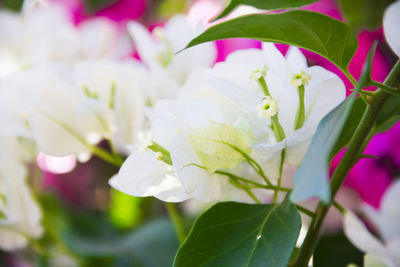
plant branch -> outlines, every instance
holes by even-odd
[[[170,218],[174,226],[177,237],[180,244],[182,244],[186,237],[186,234],[183,223],[180,217],[176,204],[168,202],[165,202],[165,205],[168,212]]]
[[[385,103],[390,98],[391,94],[382,89],[378,89],[376,94],[368,106],[357,128],[341,161],[332,176],[330,184],[332,195],[332,200],[334,200],[336,194],[340,188],[345,178],[352,167],[358,160],[365,147],[365,142],[369,139],[374,128],[376,120]],[[311,223],[305,239],[296,259],[296,261],[290,266],[301,267],[307,266],[315,247],[323,221],[331,205],[325,205],[321,202],[319,202],[315,216]],[[395,65],[385,81],[385,85],[392,87],[398,85],[400,81],[400,59]]]

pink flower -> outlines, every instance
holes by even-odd
[[[78,24],[82,21],[90,17],[94,16],[98,16],[105,17],[116,22],[124,22],[128,20],[135,20],[139,18],[143,15],[146,10],[147,6],[147,0],[118,0],[113,4],[102,9],[93,14],[86,13],[82,0],[53,0],[53,2],[59,3],[66,7],[70,12],[73,18],[74,23]]]

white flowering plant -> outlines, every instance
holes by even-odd
[[[334,207],[344,215],[344,231],[349,240],[365,254],[365,266],[400,266],[399,182],[395,182],[386,192],[380,212],[368,207],[358,210],[370,216],[369,226],[379,229],[374,237],[352,211],[345,210],[337,198],[348,173],[360,159],[374,157],[363,152],[374,135],[389,130],[400,120],[400,62],[396,61],[383,83],[375,81],[372,66],[377,43],[370,47],[358,80],[350,74],[349,66],[358,48],[356,31],[362,22],[355,20],[354,10],[342,1],[342,9],[349,23],[312,11],[302,9],[318,0],[231,0],[210,23],[204,20],[193,22],[189,15],[175,15],[164,25],[150,31],[138,21],[124,21],[121,26],[103,18],[91,18],[74,25],[57,1],[25,0],[19,13],[0,9],[0,122],[4,127],[0,128],[0,249],[8,252],[33,251],[39,266],[261,266],[286,267],[320,266],[312,260],[329,208]],[[76,168],[78,179],[84,180],[85,175],[104,176],[108,185],[92,194],[107,206],[101,216],[93,211],[89,214],[69,208],[44,190],[46,172],[40,172],[40,159],[80,161]],[[400,1],[375,12],[382,18],[386,41],[398,59],[400,48]],[[262,47],[237,50],[218,62],[215,41],[244,37],[260,41]],[[322,56],[338,69],[346,81],[352,84],[353,92],[347,96],[345,83],[338,75],[307,60],[305,49]],[[163,201],[172,222],[157,220],[145,223],[160,208],[155,199]],[[229,14],[238,6],[251,6],[257,9],[238,16]],[[345,148],[344,153],[335,169],[330,173],[332,158]],[[111,199],[101,200],[102,192],[111,188]],[[289,45],[285,55],[275,44]],[[190,213],[197,214],[207,208],[193,223]],[[356,3],[356,9],[368,4]]]

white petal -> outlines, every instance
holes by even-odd
[[[24,111],[39,149],[47,154],[61,156],[69,154],[77,154],[87,150],[79,139],[84,136],[81,127],[82,123],[77,120],[75,109],[82,98],[82,92],[67,84],[55,75],[49,71],[32,70],[23,72],[21,76],[22,81],[18,90],[18,94],[22,96]]]
[[[347,237],[357,248],[366,253],[370,254],[375,257],[380,258],[388,258],[389,256],[387,251],[384,245],[371,234],[363,223],[351,212],[347,212],[344,217],[344,231]]]
[[[190,131],[190,130],[207,126],[211,122],[224,122],[223,117],[216,104],[206,99],[197,98],[195,99],[184,99],[179,101],[165,100],[158,101],[155,107],[154,120],[152,123],[151,131],[154,137],[154,141],[168,149],[170,148],[172,139],[175,134],[180,131]]]
[[[122,192],[130,195],[144,197],[149,196],[153,196],[167,202],[177,202],[184,201],[190,197],[184,193],[183,186],[175,176],[168,171],[169,166],[161,160],[157,160],[154,152],[150,151],[144,152],[135,152],[129,156],[122,166],[118,174],[114,176],[110,179],[109,184],[116,189]]]
[[[399,56],[400,56],[400,33],[399,29],[400,21],[400,1],[395,1],[397,2],[392,3],[386,10],[384,14],[383,23],[384,33],[386,40],[393,51]]]
[[[218,201],[228,192],[231,186],[228,181],[227,177],[208,172],[200,167],[192,165],[190,164],[196,164],[201,166],[201,163],[191,146],[187,136],[183,133],[179,133],[173,138],[171,151],[170,150],[174,168],[178,174],[178,178],[182,183],[186,192],[195,198],[201,201],[206,202]]]
[[[128,31],[133,39],[137,50],[142,60],[148,64],[150,64],[154,61],[156,56],[161,50],[161,48],[153,38],[148,30],[143,26],[139,23],[133,21],[128,23],[127,27]]]
[[[344,100],[346,96],[346,89],[341,79],[333,73],[319,66],[314,66],[307,69],[305,72],[311,76],[309,84],[305,88],[305,106],[307,118],[304,127],[315,129],[322,118]]]
[[[109,20],[102,18],[96,18],[94,19],[86,20],[79,24],[80,42],[81,51],[83,54],[84,58],[91,59],[105,58],[109,56],[112,49],[115,41],[117,38],[117,30],[116,26]]]
[[[302,161],[308,148],[314,133],[313,129],[303,127],[295,132],[288,136],[286,140],[287,144],[285,160],[286,163],[292,166],[299,166]]]
[[[302,70],[305,70],[307,67],[307,62],[306,58],[302,53],[297,47],[291,46],[288,50],[286,54],[286,58],[290,68],[293,73],[294,74],[298,73]]]
[[[385,193],[382,201],[380,214],[379,227],[381,233],[384,240],[388,243],[400,238],[400,224],[399,226],[400,218],[400,181],[395,181]]]

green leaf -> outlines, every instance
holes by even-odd
[[[73,224],[63,232],[63,238],[68,248],[81,257],[94,259],[113,258],[116,260],[122,260],[126,261],[125,266],[160,267],[168,267],[172,265],[173,259],[178,247],[178,242],[171,222],[167,219],[159,219],[151,221],[132,231],[121,232],[112,227],[109,222],[100,216],[88,216],[82,215],[80,216],[75,216]]]
[[[363,29],[361,28],[372,30],[379,28],[382,22],[383,13],[387,6],[395,0],[350,0],[339,0],[340,6],[343,13],[346,19],[353,28],[355,30]]]
[[[232,202],[218,203],[201,215],[196,221],[188,237],[179,250],[174,262],[174,267],[221,266],[271,266],[275,267],[286,266],[295,245],[301,225],[301,221],[300,216],[294,204],[287,199],[284,203],[277,205],[248,204]]]
[[[21,9],[23,4],[23,0],[0,0],[0,6],[13,11],[19,12]]]
[[[317,0],[231,0],[228,4],[223,10],[213,21],[224,17],[234,10],[237,7],[241,5],[247,5],[252,6],[259,9],[270,10],[293,8],[304,6],[319,1]]]
[[[370,82],[370,76],[372,65],[372,60],[376,46],[376,42],[371,48],[368,54],[360,80],[354,92],[349,97],[333,110],[326,115],[321,121],[313,138],[301,165],[295,174],[293,179],[294,187],[291,197],[292,201],[302,201],[312,197],[317,197],[322,201],[326,203],[330,202],[331,195],[329,185],[329,172],[328,174],[329,165],[332,155],[341,146],[349,141],[351,137],[348,132],[343,130],[353,109],[353,106],[356,101],[356,96],[361,89]],[[351,120],[359,121],[360,112]],[[354,128],[354,125],[349,126]]]
[[[364,113],[367,105],[366,104],[360,97],[359,97],[355,99],[355,100],[347,118],[343,128],[340,134],[339,133],[339,138],[336,142],[334,147],[332,150],[330,158],[331,159],[341,150],[348,144]]]
[[[332,267],[343,266],[348,266],[349,263],[357,264],[357,266],[363,266],[363,253],[353,246],[344,235],[343,233],[334,233],[336,234],[323,235],[319,241],[315,249],[313,256],[313,262],[314,266]],[[333,250],[336,253],[332,253]]]
[[[300,10],[286,12],[275,14],[257,14],[240,17],[221,23],[211,27],[190,42],[186,48],[188,48],[206,42],[230,38],[244,38],[255,39],[267,42],[273,42],[293,45],[310,50],[327,58],[347,73],[347,67],[357,48],[357,40],[355,36],[348,25],[332,18],[318,13]]]
[[[86,0],[84,1],[83,1],[85,9],[89,14],[93,14],[101,10],[114,4],[118,2],[118,0]]]

